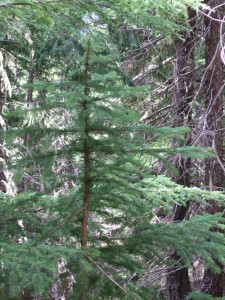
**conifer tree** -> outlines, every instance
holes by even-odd
[[[1,208],[6,213],[3,222],[1,259],[3,266],[3,287],[2,294],[16,297],[27,294],[31,297],[38,295],[46,296],[51,284],[57,280],[68,283],[70,274],[74,279],[67,292],[77,299],[104,299],[112,295],[122,299],[127,295],[136,299],[148,299],[151,291],[139,287],[136,281],[129,281],[133,272],[143,272],[141,261],[154,258],[160,248],[164,253],[168,246],[174,247],[185,263],[189,265],[193,254],[202,253],[212,267],[214,263],[207,254],[213,245],[204,239],[210,237],[215,244],[215,253],[221,261],[224,237],[219,233],[213,233],[206,229],[219,224],[220,215],[196,217],[181,224],[175,223],[170,225],[153,222],[152,208],[162,207],[169,211],[175,203],[184,205],[191,197],[203,202],[202,193],[207,198],[212,195],[206,191],[184,189],[164,178],[150,176],[147,163],[149,155],[162,160],[164,154],[174,155],[175,151],[187,156],[199,155],[201,149],[180,148],[172,149],[143,144],[142,132],[147,132],[155,139],[164,139],[181,138],[187,129],[154,128],[150,126],[138,125],[139,116],[122,107],[121,102],[124,97],[144,94],[146,87],[134,88],[124,85],[119,73],[119,69],[115,64],[115,54],[110,53],[111,46],[105,47],[105,37],[107,33],[104,28],[99,31],[89,32],[89,37],[81,36],[80,46],[85,50],[77,63],[77,68],[71,75],[71,80],[65,83],[41,83],[33,85],[35,91],[45,88],[48,93],[44,107],[40,109],[56,112],[59,117],[52,126],[32,126],[25,129],[10,130],[12,135],[22,136],[26,133],[32,135],[32,143],[39,144],[45,140],[45,148],[38,153],[34,150],[31,155],[16,162],[20,170],[35,161],[45,170],[44,194],[34,193],[23,193],[14,198],[9,204],[7,198]],[[72,159],[79,169],[78,183],[74,182],[74,174],[69,175],[74,186],[67,195],[52,196],[52,191],[58,192],[64,183],[61,177],[52,172],[56,163],[67,158]],[[65,111],[65,106],[69,112],[68,123],[59,123]],[[56,266],[59,261],[64,261],[66,272],[60,273]],[[64,142],[53,148],[51,144],[61,138]],[[164,255],[158,257],[158,263],[164,264]],[[111,236],[109,228],[115,228],[116,236]],[[220,199],[220,193],[214,192],[213,197]],[[10,233],[14,232],[14,239],[11,240]],[[183,240],[178,239],[182,231]],[[20,110],[14,113],[26,114]],[[6,137],[10,141],[10,131]],[[23,242],[17,244],[18,239]]]
[[[205,47],[206,67],[204,84],[205,94],[205,128],[203,128],[204,139],[205,144],[214,148],[216,155],[216,159],[205,158],[205,188],[213,190],[222,190],[224,173],[223,162],[223,136],[222,132],[223,128],[223,101],[222,97],[223,83],[223,71],[222,62],[220,56],[220,34],[221,26],[218,20],[222,20],[222,1],[209,1],[208,3],[210,7],[215,8],[215,12],[213,12],[211,17],[217,19],[216,21],[207,16],[205,18],[205,26],[206,34]],[[218,265],[221,270],[220,274],[213,273],[212,270],[205,270],[204,277],[202,284],[201,290],[206,293],[210,294],[215,297],[222,297],[224,292],[225,278],[223,271],[224,265],[217,262]],[[210,207],[206,208],[206,211],[213,214],[221,210],[212,198]]]
[[[34,47],[37,54],[35,69],[42,68],[44,81],[26,84],[25,96],[32,88],[34,100],[40,100],[40,95],[44,90],[44,101],[38,101],[37,107],[17,106],[7,113],[10,127],[7,133],[1,132],[1,137],[5,139],[11,152],[8,163],[15,174],[15,180],[20,183],[24,173],[33,165],[39,165],[42,171],[40,178],[44,189],[38,190],[34,184],[29,184],[29,190],[14,197],[1,196],[0,211],[2,215],[0,237],[1,285],[0,294],[1,298],[29,299],[62,297],[76,299],[105,299],[112,297],[119,299],[155,299],[160,289],[152,285],[142,284],[143,276],[150,263],[163,269],[166,263],[165,255],[169,247],[174,249],[181,260],[168,262],[179,264],[179,268],[190,267],[193,255],[200,255],[205,259],[207,267],[218,270],[211,256],[212,251],[217,260],[224,263],[224,235],[209,230],[214,227],[223,227],[221,214],[209,215],[204,214],[179,222],[158,221],[154,211],[169,215],[175,204],[184,207],[191,200],[207,205],[206,200],[213,198],[220,205],[224,197],[220,193],[185,187],[177,184],[165,176],[153,176],[149,170],[152,163],[162,161],[168,164],[168,159],[179,153],[183,158],[212,156],[210,151],[192,147],[171,147],[171,140],[178,140],[181,146],[188,128],[172,128],[141,125],[139,116],[124,105],[127,99],[134,101],[148,94],[149,87],[134,87],[124,82],[124,75],[121,70],[118,46],[111,38],[107,24],[112,27],[115,21],[133,22],[131,27],[139,22],[137,13],[143,10],[142,6],[137,6],[135,1],[125,1],[115,5],[113,1],[91,1],[86,4],[76,1],[45,3],[24,0],[20,6],[18,2],[12,2],[8,13],[17,14],[22,26],[26,24],[24,30],[33,33]],[[159,31],[159,19],[168,4],[164,1],[159,1],[151,7],[154,11],[151,22]],[[188,1],[176,2],[170,9],[177,8],[179,16],[183,4]],[[27,150],[21,146],[24,136],[31,136]],[[36,22],[30,22],[29,17],[36,14],[28,12],[30,5],[37,14]],[[166,13],[164,23],[170,29],[173,23]],[[148,6],[143,15],[142,26],[147,25]],[[129,20],[123,13],[134,11]],[[27,122],[28,115],[33,117],[34,122]],[[27,97],[20,97],[22,105]],[[146,134],[152,142],[146,143]],[[65,170],[65,166],[69,161],[71,166]],[[43,18],[46,22],[45,26],[40,22]],[[24,56],[29,59],[29,50]],[[21,7],[28,13],[23,15]],[[64,16],[69,16],[66,23]]]
[[[173,127],[186,126],[191,127],[191,120],[192,120],[190,103],[192,102],[193,98],[194,85],[193,84],[194,58],[194,37],[195,16],[196,17],[195,11],[188,9],[188,20],[190,28],[190,33],[182,32],[180,33],[183,38],[182,41],[180,36],[174,39],[175,48],[174,75],[172,114],[173,112]],[[172,266],[173,273],[170,268],[168,271],[169,275],[167,277],[167,299],[184,299],[191,290],[187,267],[177,271],[176,270],[176,265]],[[191,158],[185,159],[179,156],[174,158],[174,164],[178,171],[178,173],[175,179],[177,183],[187,187],[191,187]],[[173,218],[174,221],[180,221],[186,218],[190,203],[186,203],[186,205],[180,207],[176,205],[173,212],[174,213]],[[181,259],[171,248],[169,257],[178,261]],[[185,137],[185,145],[191,145],[191,132]]]

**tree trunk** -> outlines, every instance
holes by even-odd
[[[190,105],[193,95],[193,81],[194,59],[194,33],[193,31],[195,23],[195,12],[191,10],[188,10],[189,18],[189,23],[191,30],[189,33],[185,32],[180,33],[184,40],[182,40],[176,37],[174,42],[175,46],[174,78],[173,99],[172,107],[173,127],[190,126],[191,120],[191,110]],[[189,277],[187,268],[180,268],[179,264],[175,264],[168,269],[166,280],[166,300],[180,300],[185,299],[185,297],[191,290]],[[174,164],[178,171],[178,175],[173,179],[178,183],[189,188],[190,184],[190,176],[191,160],[190,158],[186,159],[179,155],[174,158]],[[189,202],[184,206],[175,206],[174,209],[173,221],[182,221],[186,216],[189,206]],[[175,250],[171,249],[168,255],[168,259],[182,262],[182,258],[177,254]],[[187,134],[185,144],[187,145],[191,145],[191,135]],[[173,140],[173,146],[177,147],[181,145]]]
[[[34,80],[34,53],[35,52],[31,51],[29,64],[29,68],[28,83],[32,84]],[[33,101],[33,87],[29,87],[28,89],[27,96],[27,106],[30,107]],[[25,134],[24,139],[24,144],[27,148],[28,144],[28,143],[31,138],[32,137],[28,134]]]
[[[89,65],[90,43],[90,39],[88,42],[88,46],[86,54],[85,80],[85,89],[84,93],[85,95],[83,104],[84,120],[84,124],[85,128],[84,129],[85,135],[83,152],[84,160],[84,207],[82,221],[81,244],[81,246],[86,247],[88,242],[87,232],[88,232],[89,207],[90,184],[90,180],[89,159],[90,161],[89,155],[89,151],[88,136],[89,132],[88,123],[87,100],[88,90],[88,73]],[[81,300],[85,300],[87,297],[87,290],[86,286],[87,282],[87,276],[85,268],[82,273],[82,283]]]
[[[32,84],[34,80],[34,53],[32,49],[30,56],[29,67],[28,83]],[[27,105],[29,108],[32,104],[33,100],[33,87],[29,87],[27,93]],[[22,188],[24,191],[28,190],[29,186],[29,179],[25,176],[23,177]],[[25,134],[24,137],[24,145],[27,149],[29,145],[29,141],[31,140],[31,135],[29,134]]]
[[[223,178],[223,171],[220,165],[223,157],[223,148],[222,124],[223,106],[222,92],[223,84],[223,75],[222,64],[220,58],[220,22],[205,16],[205,28],[206,32],[205,43],[205,47],[206,69],[204,85],[205,93],[205,126],[204,130],[206,130],[204,145],[215,148],[217,159],[205,158],[205,187],[209,190],[221,190]],[[210,270],[205,270],[204,277],[201,288],[202,292],[210,294],[215,297],[223,297],[223,286],[225,285],[225,281],[223,273],[217,274],[214,273]],[[210,204],[212,204],[205,209],[207,213],[213,214],[219,211],[217,203],[212,200]],[[210,16],[215,19],[221,19],[221,8],[217,8]],[[223,3],[222,0],[213,0],[206,3],[213,8]],[[215,261],[222,271],[223,267],[216,259]]]
[[[84,150],[83,148],[84,158],[85,185],[84,188],[84,209],[82,221],[82,228],[81,245],[86,247],[87,243],[87,231],[89,212],[89,195],[90,185],[89,164],[89,150],[88,139],[87,141],[89,131],[88,126],[87,102],[87,99],[86,99],[88,91],[87,83],[88,79],[89,57],[90,49],[90,40],[88,43],[88,47],[86,55],[86,59],[85,78],[85,96],[83,104],[84,118],[84,124],[85,128],[84,129],[86,137],[85,136],[84,143]]]

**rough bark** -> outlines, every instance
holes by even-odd
[[[204,274],[203,283],[202,281],[201,291],[207,294],[211,294],[214,297],[222,297],[225,284],[224,274],[222,272],[220,274],[212,272],[211,270],[206,270]],[[221,268],[221,272],[223,269],[223,266],[217,261],[215,259],[216,264]]]
[[[223,154],[222,118],[223,112],[223,101],[222,97],[223,75],[222,64],[220,58],[220,22],[214,20],[208,17],[205,17],[205,28],[206,32],[205,41],[205,47],[206,69],[204,85],[205,93],[205,128],[206,132],[205,137],[205,146],[214,147],[217,157],[216,159],[205,158],[205,188],[211,190],[220,190],[222,187],[223,175],[223,171],[220,165],[219,160],[222,162]],[[210,294],[215,297],[223,296],[223,288],[225,284],[225,277],[223,273],[217,274],[214,273],[210,270],[205,270],[204,277],[201,288],[202,292]],[[212,204],[205,209],[207,213],[213,214],[219,211],[217,203],[212,200],[210,204]],[[211,15],[212,18],[217,19],[221,19],[221,8],[217,8]],[[223,0],[213,0],[206,3],[213,8],[223,3]],[[221,271],[223,270],[223,266],[215,259],[216,264],[220,267]]]
[[[183,41],[179,38],[175,38],[175,51],[174,74],[174,79],[173,100],[172,107],[173,127],[190,126],[191,120],[191,110],[190,105],[193,95],[193,81],[194,59],[194,33],[193,31],[195,23],[195,13],[191,10],[189,10],[189,24],[191,28],[189,33],[185,32],[181,33],[184,40]],[[185,296],[191,291],[190,282],[188,274],[188,269],[186,268],[178,269],[181,267],[177,264],[175,264],[169,268],[166,280],[166,300],[180,300],[185,299]],[[185,159],[181,156],[176,156],[174,159],[174,164],[178,171],[178,175],[173,179],[178,183],[189,188],[190,184],[190,178],[191,158]],[[189,203],[185,206],[175,206],[174,208],[173,221],[182,221],[186,216],[189,207]],[[168,259],[182,262],[182,258],[172,248],[168,254]],[[190,145],[191,141],[191,137],[189,133],[186,137],[185,145]],[[181,146],[176,141],[173,141],[173,147]]]
[[[81,246],[86,247],[88,242],[87,232],[88,232],[89,207],[90,185],[89,155],[89,151],[88,136],[89,132],[88,123],[87,102],[88,88],[88,74],[89,64],[90,44],[90,39],[88,42],[88,46],[86,54],[85,80],[84,85],[85,83],[84,100],[83,104],[84,122],[84,129],[85,135],[83,152],[84,162],[84,207],[82,220],[81,241]],[[82,279],[82,283],[81,300],[85,300],[87,297],[87,291],[86,287],[87,277],[86,272],[87,271],[83,270]]]
[[[204,85],[205,91],[205,128],[206,132],[205,137],[205,146],[214,147],[218,156],[221,161],[223,156],[222,149],[223,144],[222,127],[223,103],[222,98],[223,76],[222,64],[220,57],[220,23],[209,18],[210,17],[205,17],[205,28],[206,32],[205,43],[205,49],[206,69]],[[207,159],[205,161],[205,185],[207,189],[215,190],[222,189],[223,171],[217,159]],[[218,9],[213,13],[210,16],[217,19],[221,19],[220,9]],[[214,0],[209,3],[212,8],[222,3],[222,0],[218,1]],[[217,209],[215,202],[214,207],[209,209],[209,213],[215,213]]]

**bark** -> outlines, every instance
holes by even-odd
[[[34,55],[33,51],[31,51],[29,65],[28,83],[32,84],[34,81]],[[27,93],[27,106],[30,107],[33,101],[33,87],[29,87]],[[22,185],[22,189],[26,191],[29,187],[29,179],[24,176],[23,179]],[[31,139],[31,135],[29,134],[25,134],[24,137],[24,145],[27,149],[28,148],[29,142]]]
[[[220,23],[205,16],[205,25],[206,31],[205,46],[206,70],[204,86],[205,90],[205,121],[207,134],[205,136],[205,146],[214,147],[218,156],[221,161],[223,156],[222,149],[223,144],[222,127],[223,103],[222,98],[223,76],[222,63],[220,59]],[[215,190],[222,189],[223,171],[218,161],[214,159],[207,159],[205,161],[205,185],[207,189]],[[212,18],[221,19],[220,9],[217,9],[217,11],[211,14]],[[222,0],[218,1],[214,0],[210,2],[212,8],[222,3]],[[209,212],[214,213],[217,211],[216,202],[213,208],[210,208]]]
[[[215,150],[217,155],[217,159],[205,158],[205,188],[211,190],[221,190],[223,178],[223,171],[219,161],[223,161],[223,145],[222,126],[223,104],[222,94],[223,80],[223,76],[222,63],[220,59],[220,22],[211,19],[205,16],[205,28],[206,32],[205,43],[205,47],[206,69],[204,86],[205,92],[205,128],[207,133],[205,135],[205,146],[213,147]],[[223,288],[225,285],[225,277],[223,273],[223,267],[215,258],[215,262],[221,270],[221,274],[216,274],[209,270],[205,270],[204,277],[201,288],[202,292],[210,294],[215,297],[223,297]],[[206,212],[212,214],[220,211],[216,201],[211,200],[211,206],[206,207]],[[216,19],[221,19],[221,8],[217,8],[210,16]],[[223,0],[214,0],[206,3],[212,7],[212,8],[223,3]]]
[[[88,46],[86,54],[85,80],[85,86],[83,107],[84,121],[84,129],[85,135],[83,152],[84,160],[84,207],[82,221],[81,244],[82,247],[86,247],[88,242],[87,233],[88,229],[89,207],[90,185],[90,176],[89,163],[90,157],[89,159],[89,154],[88,133],[89,135],[88,121],[89,115],[88,117],[87,106],[88,84],[88,75],[89,65],[90,43],[90,39],[88,42]],[[81,300],[85,300],[87,297],[87,291],[86,287],[87,279],[87,275],[85,270],[83,270],[82,279],[82,283]]]
[[[221,269],[221,273],[219,275],[217,272],[217,274],[210,270],[207,270],[205,271],[203,281],[201,287],[201,291],[207,294],[211,294],[214,297],[222,297],[223,295],[223,294],[225,283],[224,275],[222,271],[223,270],[223,266],[215,259],[215,262],[220,269]]]
[[[89,212],[89,199],[90,185],[89,164],[89,153],[88,136],[89,132],[88,125],[87,102],[87,99],[86,99],[88,91],[87,83],[88,79],[89,57],[90,51],[90,40],[88,43],[88,47],[86,55],[86,59],[85,78],[85,96],[83,105],[84,119],[84,123],[85,129],[84,129],[86,137],[85,136],[84,143],[84,170],[85,174],[84,199],[84,211],[82,221],[82,228],[81,245],[86,247],[87,243],[87,231]]]
[[[29,68],[28,83],[32,84],[34,80],[34,67],[33,52],[31,52],[29,64]],[[33,87],[29,87],[28,89],[27,96],[27,106],[30,107],[33,101]],[[31,136],[29,134],[25,134],[24,139],[24,144],[27,148],[28,145],[29,140],[30,142]]]
[[[190,126],[191,120],[191,113],[190,102],[192,101],[193,93],[193,81],[194,59],[194,39],[195,13],[191,10],[188,11],[189,17],[189,24],[192,30],[188,33],[183,31],[181,34],[184,40],[183,41],[179,38],[175,38],[175,51],[174,74],[173,102],[172,107],[173,127]],[[185,267],[181,269],[179,265],[175,263],[168,271],[166,279],[166,300],[180,300],[185,299],[185,296],[191,291],[190,282],[188,274],[188,269]],[[174,179],[177,183],[187,187],[190,187],[190,180],[191,158],[185,159],[181,156],[176,156],[174,159],[174,166],[178,169],[178,174]],[[189,203],[185,206],[175,206],[174,208],[173,221],[182,221],[186,216],[189,207]],[[168,254],[168,259],[182,262],[182,258],[172,248]],[[185,144],[187,145],[191,145],[191,135],[187,134]],[[181,146],[175,141],[173,141],[173,146],[176,147]]]

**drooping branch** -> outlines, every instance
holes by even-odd
[[[30,6],[34,4],[38,4],[51,3],[61,3],[59,2],[63,3],[63,0],[35,0],[37,1],[33,1],[33,3],[29,2],[24,2],[26,1],[22,2],[20,1],[16,2],[0,3],[0,7],[6,8],[12,6]]]

